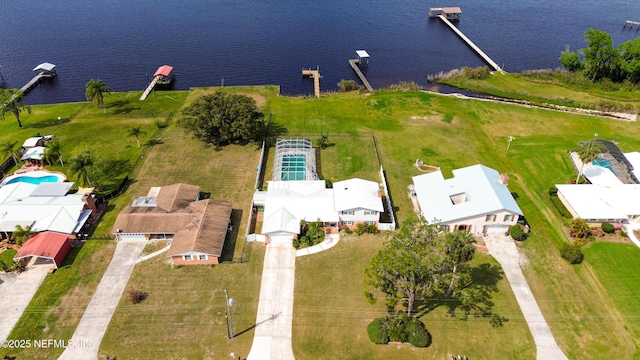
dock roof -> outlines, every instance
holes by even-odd
[[[460,7],[443,7],[443,12],[446,14],[461,14],[461,12],[462,12]]]
[[[365,50],[357,50],[356,52],[358,57],[363,58],[368,58],[370,57],[367,51]]]
[[[157,71],[155,72],[154,77],[157,76],[165,76],[165,77],[170,75],[173,69],[173,67],[168,65],[164,65],[160,67],[159,67]]]
[[[41,71],[39,70],[46,71],[51,71],[57,66],[51,63],[46,62],[37,66],[32,70],[35,71]]]

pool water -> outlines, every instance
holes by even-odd
[[[23,176],[20,176],[12,179],[7,182],[6,184],[11,184],[20,182],[24,182],[32,184],[39,184],[45,182],[59,182],[60,180],[58,176],[50,175],[46,176],[38,177]]]
[[[613,174],[617,176],[617,175],[609,161],[602,158],[598,158],[591,163],[594,165],[595,165],[603,167],[609,169]]]
[[[283,155],[282,160],[282,165],[281,178],[283,181],[300,180],[306,180],[306,156],[302,155]]]

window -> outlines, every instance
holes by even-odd
[[[343,221],[343,225],[347,225],[348,226],[353,225],[353,221]]]
[[[459,204],[467,202],[467,200],[466,193],[458,193],[460,194],[455,194],[450,196],[450,199],[453,205]]]
[[[486,217],[485,221],[489,222],[490,221],[495,221],[496,219],[496,215],[494,214],[488,214],[490,215],[486,215]]]
[[[193,259],[192,260],[192,255],[183,255],[183,260],[186,261],[192,261]]]
[[[375,221],[365,221],[364,224],[367,225],[375,225]]]
[[[353,211],[341,211],[340,214],[343,215],[353,215],[356,213]]]
[[[367,210],[365,212],[364,210],[364,215],[376,215],[377,213],[377,211],[373,211]]]
[[[514,217],[513,214],[508,214],[504,216],[504,220],[505,222],[510,221],[512,221]]]
[[[209,260],[208,259],[208,255],[204,254],[205,255],[200,254],[202,255],[198,255],[198,260],[203,261]]]

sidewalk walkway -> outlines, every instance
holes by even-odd
[[[2,316],[0,316],[0,341],[6,340],[35,294],[47,275],[51,265],[42,265],[32,266],[25,271],[17,275],[13,274],[3,274],[1,286],[0,309],[2,309]]]
[[[292,346],[292,324],[295,272],[295,266],[296,250],[291,243],[271,243],[266,246],[256,323],[253,343],[247,360],[294,360]]]
[[[321,252],[329,249],[335,246],[339,242],[340,238],[340,234],[326,234],[324,240],[320,243],[309,247],[296,250],[296,257],[304,256]]]
[[[120,240],[117,245],[114,255],[79,323],[70,341],[75,347],[67,347],[59,359],[64,360],[89,360],[98,359],[98,355],[100,344],[119,301],[124,291],[137,260],[147,242],[138,240]]]
[[[536,344],[537,356],[537,360],[561,360],[568,359],[558,346],[544,317],[531,291],[519,265],[520,257],[518,250],[514,242],[510,237],[502,235],[492,234],[485,239],[486,245],[490,254],[500,263],[512,289]]]

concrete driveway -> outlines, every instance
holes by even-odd
[[[0,309],[2,309],[2,316],[0,316],[0,341],[7,339],[10,333],[19,320],[23,313],[47,275],[51,265],[38,265],[30,267],[25,271],[19,274],[1,274],[0,279]]]
[[[254,337],[248,360],[294,360],[292,346],[292,322],[294,291],[296,250],[290,242],[274,243],[267,245],[264,262]]]
[[[138,240],[123,240],[118,242],[114,255],[78,325],[70,341],[74,345],[67,347],[59,359],[66,360],[93,360],[98,358],[99,347],[113,314],[124,291],[136,262],[147,242]]]
[[[520,254],[514,242],[511,237],[498,234],[490,234],[485,240],[486,245],[490,254],[500,263],[512,289],[536,344],[537,356],[537,360],[561,360],[568,359],[558,346],[544,317],[528,285],[520,267]]]

